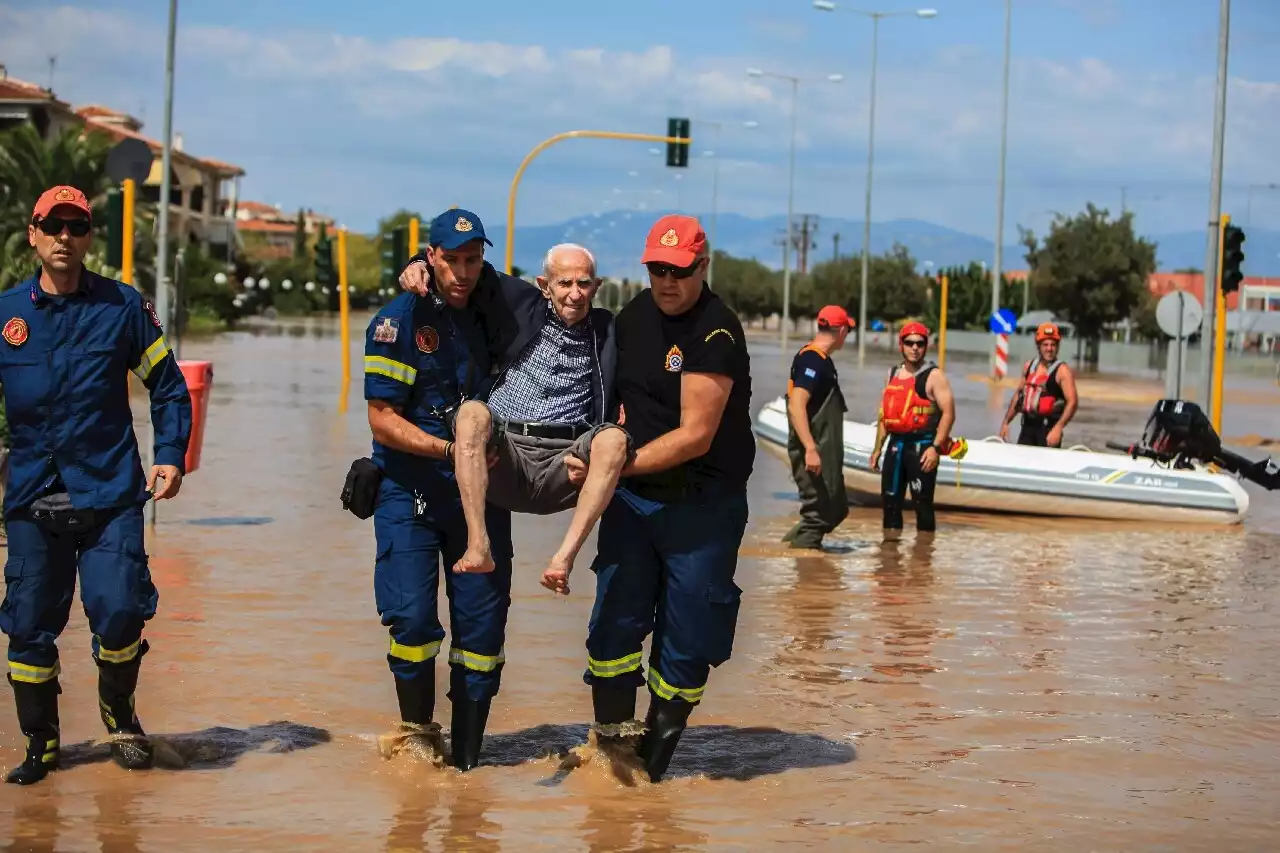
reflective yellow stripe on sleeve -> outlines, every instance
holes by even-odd
[[[384,376],[408,385],[413,385],[416,379],[417,370],[407,365],[382,356],[365,355],[364,364],[365,373]]]
[[[131,370],[140,380],[145,381],[154,369],[170,352],[165,339],[162,334],[156,341],[152,343],[142,355],[139,364]]]

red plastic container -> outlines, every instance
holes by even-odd
[[[186,474],[190,474],[199,468],[207,409],[207,405],[213,378],[213,363],[206,361],[179,361],[178,364],[184,376],[190,394],[192,406],[192,427],[188,450],[185,457]]]

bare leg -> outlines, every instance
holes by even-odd
[[[568,579],[578,553],[612,497],[627,456],[627,436],[622,429],[601,430],[591,441],[589,467],[577,501],[569,527],[559,549],[552,558],[541,582],[544,587],[565,595],[569,594]]]
[[[468,546],[463,556],[453,567],[454,572],[490,573],[495,569],[485,522],[485,507],[488,482],[487,446],[493,420],[487,406],[476,401],[465,401],[459,409],[455,424],[456,441],[454,450],[455,472],[468,532]]]

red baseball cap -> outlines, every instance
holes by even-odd
[[[668,215],[659,219],[651,229],[646,239],[645,249],[641,261],[642,265],[652,262],[667,263],[677,267],[687,267],[692,265],[706,245],[706,235],[697,219],[693,217],[680,215]]]
[[[79,190],[70,186],[62,185],[48,189],[40,196],[35,205],[32,216],[43,218],[48,216],[55,207],[64,206],[70,206],[82,211],[92,222],[92,212],[90,204],[84,194]]]
[[[818,312],[817,319],[818,326],[822,329],[844,327],[853,328],[855,324],[843,307],[836,305],[827,305]]]

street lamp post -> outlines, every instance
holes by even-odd
[[[719,121],[709,121],[704,119],[692,118],[693,122],[711,125],[715,131],[713,148],[703,154],[713,159],[712,207],[709,239],[711,246],[711,251],[708,258],[708,268],[707,281],[708,287],[713,287],[714,265],[715,252],[717,248],[716,235],[716,224],[718,213],[718,197],[719,147],[720,135],[724,124]],[[743,121],[743,127],[749,129],[757,127],[759,123],[753,120]]]
[[[1000,297],[1002,282],[1003,241],[1008,124],[1009,86],[1011,47],[1011,28],[1012,0],[1005,0],[1005,23],[1002,91],[1001,140],[999,159],[997,199],[997,217],[993,275],[991,313],[993,317],[1000,311]],[[998,352],[993,348],[990,361],[990,375],[996,377]],[[1028,282],[1024,282],[1024,287],[1028,286]]]
[[[789,306],[790,294],[790,253],[792,238],[796,128],[796,105],[798,86],[801,81],[812,82],[819,78],[804,78],[752,68],[747,70],[748,77],[772,77],[792,82],[792,92],[790,106],[790,122],[791,126],[790,143],[786,235],[783,258],[784,271],[783,290],[783,313],[780,332],[781,352],[785,355],[787,351],[790,316]],[[844,75],[833,73],[822,79],[831,82],[841,82]]]
[[[865,335],[867,324],[870,236],[872,209],[872,193],[878,42],[878,27],[881,18],[889,17],[910,16],[927,19],[938,15],[935,9],[920,9],[913,11],[886,12],[870,11],[841,6],[829,0],[814,0],[814,9],[828,12],[845,11],[870,17],[873,22],[871,57],[869,112],[869,129],[862,257],[858,333],[858,358],[860,367],[865,359]]]

